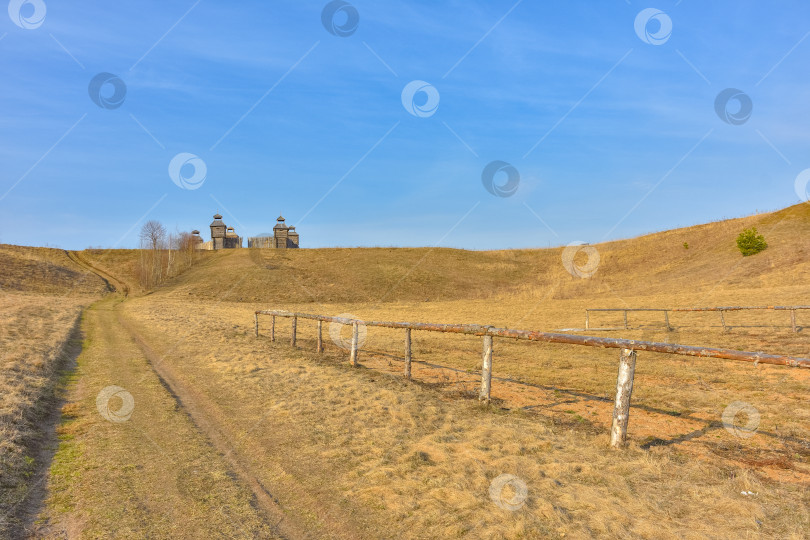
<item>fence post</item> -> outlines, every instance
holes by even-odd
[[[482,382],[479,397],[479,401],[490,402],[492,367],[493,343],[493,337],[485,334],[483,342]]]
[[[271,342],[275,342],[275,326],[276,318],[274,314],[271,318]]]
[[[668,314],[668,311],[665,310],[664,312],[665,318],[665,322],[667,331],[672,331],[672,326],[671,328]]]
[[[633,386],[634,373],[636,361],[636,352],[629,349],[622,349],[621,352],[617,383],[617,387],[610,440],[610,446],[614,448],[619,448],[625,445],[626,440],[630,409],[630,402]]]
[[[292,323],[291,340],[290,342],[292,347],[296,346],[297,336],[297,317],[292,317]]]
[[[589,310],[586,309],[586,316],[585,325],[585,329],[589,329]]]
[[[405,359],[404,376],[406,380],[411,380],[411,372],[412,350],[411,329],[406,327],[405,340]]]
[[[353,324],[352,335],[351,347],[350,358],[351,364],[354,368],[358,366],[358,338],[359,332],[358,323],[354,322]]]
[[[721,321],[724,331],[727,331],[727,328],[724,317],[724,311],[722,310],[720,310]]]
[[[259,330],[258,313],[254,313],[255,327],[255,337],[259,338]]]
[[[316,353],[323,353],[323,348],[322,331],[323,321],[318,319],[317,328],[317,336]]]
[[[791,310],[791,319],[792,329],[795,334],[797,332],[796,317],[796,310],[794,309],[795,310]]]
[[[627,329],[628,329],[628,323],[627,314],[627,310],[624,310],[624,328]]]

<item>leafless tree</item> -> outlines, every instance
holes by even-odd
[[[166,280],[183,272],[192,266],[198,255],[194,238],[191,234],[184,232],[170,235],[162,224],[155,220],[150,220],[144,224],[140,232],[140,258],[139,273],[141,284],[146,290],[159,285]]]
[[[159,221],[151,220],[145,223],[141,229],[140,236],[142,247],[156,251],[164,245],[166,238],[166,229]]]

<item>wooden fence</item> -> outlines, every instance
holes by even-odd
[[[725,316],[725,312],[735,311],[758,310],[781,311],[790,311],[791,317],[791,326],[794,333],[798,331],[796,312],[800,310],[809,310],[810,306],[727,306],[723,307],[687,308],[670,308],[666,309],[654,308],[592,308],[586,309],[585,325],[585,329],[590,329],[590,312],[623,312],[624,318],[624,329],[629,329],[627,312],[662,312],[667,330],[671,330],[674,328],[670,325],[669,312],[719,312],[722,326],[725,331],[731,327],[726,323]]]
[[[412,347],[412,331],[428,331],[482,336],[483,341],[482,377],[479,400],[490,402],[493,358],[493,343],[494,337],[605,348],[617,348],[621,350],[610,440],[611,447],[620,447],[625,445],[637,352],[643,351],[722,359],[805,368],[810,369],[810,359],[733,350],[621,339],[499,328],[484,325],[373,321],[273,310],[255,311],[255,336],[259,338],[259,315],[271,316],[270,341],[275,341],[276,317],[292,319],[290,342],[295,347],[297,340],[297,319],[308,319],[317,321],[316,352],[323,353],[323,322],[352,326],[352,335],[349,358],[352,366],[357,366],[359,349],[358,337],[360,326],[405,329],[405,360],[404,375],[406,379],[411,379]]]

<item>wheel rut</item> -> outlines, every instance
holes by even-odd
[[[71,261],[83,268],[87,271],[96,275],[105,282],[109,291],[122,293],[125,297],[129,295],[129,286],[125,283],[112,275],[88,262],[79,252],[64,250],[64,252]]]
[[[119,309],[115,309],[116,321],[138,346],[165,387],[174,398],[181,410],[185,411],[194,424],[208,439],[244,485],[248,486],[254,494],[257,506],[264,512],[268,521],[282,537],[292,540],[308,538],[312,537],[305,528],[292,519],[268,489],[259,481],[258,476],[251,466],[229,442],[227,435],[218,427],[212,417],[216,407],[209,398],[189,385],[185,384],[171,366],[161,358],[132,325],[122,315]]]

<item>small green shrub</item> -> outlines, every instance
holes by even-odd
[[[684,249],[689,249],[689,245],[688,242],[684,242],[683,245]]]
[[[768,246],[763,235],[758,234],[756,227],[751,227],[742,231],[736,241],[738,248],[743,256],[750,256],[765,250]]]

